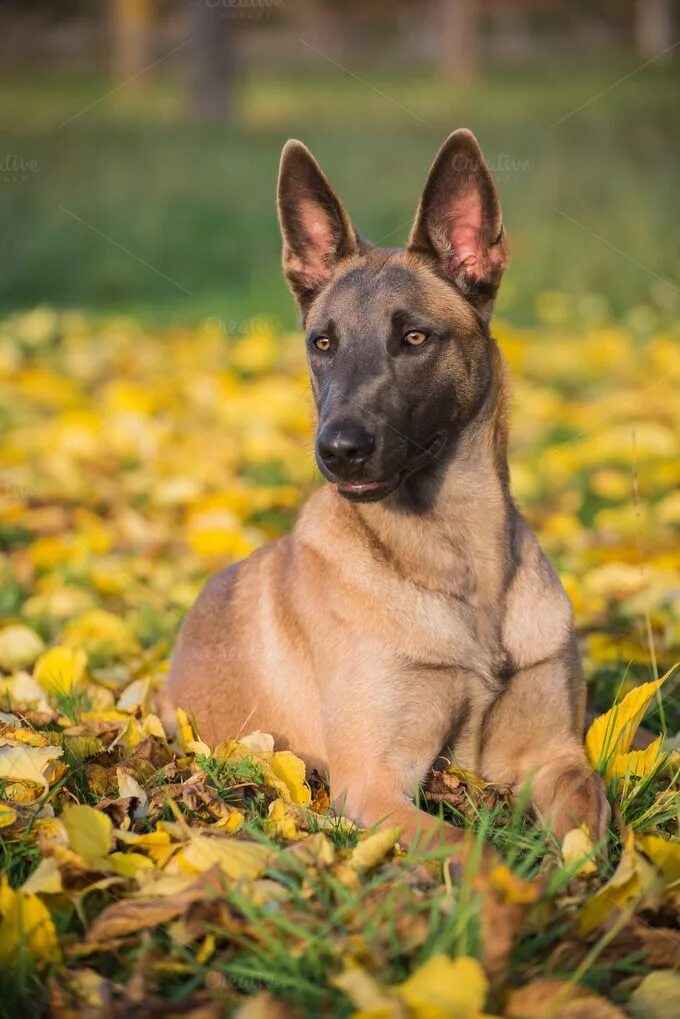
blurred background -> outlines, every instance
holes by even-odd
[[[150,323],[191,322],[215,316],[232,332],[251,316],[269,316],[287,328],[295,323],[295,311],[280,276],[274,192],[280,146],[290,135],[302,138],[321,160],[364,237],[390,246],[404,243],[426,171],[439,144],[452,129],[465,124],[476,132],[500,187],[513,256],[498,308],[505,321],[520,326],[559,314],[587,321],[622,319],[636,331],[650,329],[674,316],[680,299],[677,197],[680,4],[673,0],[182,0],[4,0],[0,14],[0,190],[6,255],[0,280],[0,313],[45,305],[107,313],[131,313]]]

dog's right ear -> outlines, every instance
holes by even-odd
[[[353,255],[358,249],[357,237],[347,214],[317,162],[307,148],[299,141],[289,140],[282,151],[278,183],[278,212],[283,238],[283,267],[285,276],[304,314],[321,287],[329,280],[337,263],[342,259]]]
[[[488,318],[504,271],[509,261],[509,252],[504,232],[499,198],[492,178],[476,139],[469,130],[461,129],[451,134],[438,152],[428,176],[409,241],[409,248],[433,259],[442,275],[457,287],[484,318]]]

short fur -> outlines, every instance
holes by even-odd
[[[284,272],[300,304],[306,329],[312,385],[318,411],[317,460],[328,481],[304,505],[294,531],[210,579],[182,627],[163,698],[169,724],[178,705],[195,714],[203,738],[212,742],[263,729],[330,777],[335,800],[360,825],[402,824],[406,842],[419,835],[459,843],[461,832],[416,809],[412,796],[440,755],[516,792],[531,781],[534,806],[559,837],[583,822],[597,839],[605,831],[609,810],[601,781],[587,766],[582,743],[585,689],[575,640],[571,607],[557,576],[510,496],[507,460],[506,371],[487,322],[508,256],[497,193],[474,136],[458,130],[443,145],[430,172],[407,249],[379,250],[362,241],[312,155],[298,142],[289,142],[283,152],[279,185],[279,210],[284,240]]]

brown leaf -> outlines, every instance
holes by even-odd
[[[248,1000],[235,1011],[233,1019],[300,1019],[301,1013],[294,1007],[275,998],[268,992],[261,992]]]
[[[88,931],[85,940],[89,944],[101,944],[113,939],[166,923],[184,913],[190,905],[203,900],[208,900],[221,891],[222,887],[218,868],[214,867],[204,873],[194,883],[175,895],[159,897],[129,898],[113,904],[105,909],[95,920]]]
[[[625,1014],[617,1007],[605,999],[586,988],[563,980],[539,978],[521,988],[511,992],[506,1005],[506,1016],[510,1019],[625,1019]]]

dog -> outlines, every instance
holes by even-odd
[[[559,840],[577,825],[601,840],[610,816],[602,780],[589,768],[582,743],[586,691],[575,637],[572,610],[558,578],[512,499],[509,488],[506,368],[489,326],[495,296],[509,258],[497,191],[474,134],[462,128],[449,136],[431,166],[406,249],[376,248],[360,238],[318,163],[302,143],[290,140],[283,149],[278,184],[278,210],[283,239],[283,270],[301,311],[317,418],[315,457],[326,483],[308,499],[292,532],[211,578],[183,623],[162,695],[164,718],[170,723],[178,706],[195,716],[202,738],[212,743],[261,729],[330,777],[333,799],[359,826],[399,825],[402,841],[460,845],[464,832],[417,808],[413,795],[441,756],[493,783],[508,785],[515,795],[530,785],[534,810]]]

